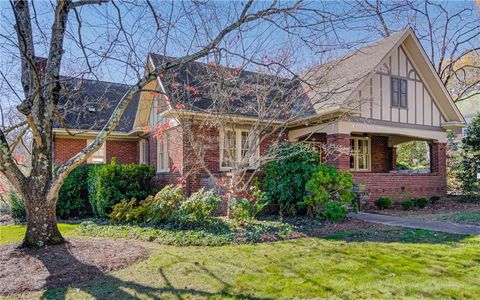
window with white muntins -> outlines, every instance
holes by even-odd
[[[371,168],[371,142],[370,138],[366,137],[350,137],[350,169],[354,171],[369,171]]]
[[[257,133],[246,129],[236,129],[226,128],[220,131],[220,170],[229,170],[234,167],[245,167],[246,164],[249,167],[254,168],[257,163],[259,152],[259,138]],[[247,157],[248,154],[251,157]]]

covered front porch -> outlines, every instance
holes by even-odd
[[[436,195],[441,196],[446,195],[446,142],[447,134],[445,130],[423,126],[396,123],[392,124],[373,122],[366,120],[360,121],[336,121],[295,129],[289,132],[289,140],[294,141],[301,141],[312,142],[316,144],[323,161],[343,170],[349,170],[353,176],[355,182],[361,186],[371,202],[382,196],[389,196],[395,200],[399,200],[415,197],[430,197]],[[397,167],[397,146],[411,141],[424,141],[426,145],[425,149],[428,160],[427,164],[415,170],[405,170]]]

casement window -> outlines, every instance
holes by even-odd
[[[168,152],[169,138],[169,134],[165,132],[162,137],[158,137],[157,142],[157,172],[169,172],[169,159]]]
[[[356,171],[369,171],[371,164],[371,144],[370,138],[366,137],[352,137],[350,140],[350,169]]]
[[[249,130],[241,129],[224,129],[220,131],[220,170],[228,170],[234,167],[241,167],[240,163],[247,163],[251,167],[255,167],[259,153],[258,134],[250,132]],[[250,151],[250,147],[254,147],[256,152],[245,161],[246,156]]]
[[[391,79],[391,105],[394,107],[407,108],[407,80],[393,77]]]
[[[92,154],[88,160],[88,163],[105,163],[106,161],[106,142],[104,142],[101,147],[101,148]],[[93,143],[94,140],[87,140],[88,145],[89,144]]]

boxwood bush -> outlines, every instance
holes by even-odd
[[[101,167],[95,168],[90,172],[88,178],[89,199],[94,215],[100,217],[107,217],[112,210],[113,206],[118,203],[123,199],[132,199],[130,198],[143,199],[156,191],[152,184],[152,179],[155,173],[153,168],[144,164],[118,164],[113,160],[108,164],[102,165]]]
[[[379,197],[375,202],[375,206],[380,209],[385,209],[390,208],[392,207],[393,203],[392,199],[389,197]]]
[[[262,166],[262,170],[265,175],[264,182],[264,190],[267,200],[272,204],[276,204],[279,206],[280,214],[296,214],[297,203],[303,200],[306,194],[305,185],[310,178],[315,167],[319,165],[319,156],[318,152],[306,144],[298,143],[281,143],[276,146],[271,148],[269,155],[273,158],[268,163]]]
[[[408,199],[406,200],[405,200],[401,202],[401,207],[402,205],[403,210],[411,210],[414,206],[414,202],[412,200]]]

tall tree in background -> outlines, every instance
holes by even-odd
[[[477,173],[480,173],[480,112],[472,121],[469,125],[467,135],[463,138],[462,143],[462,157],[461,180],[463,184],[463,191],[467,193],[479,192],[479,181],[477,178]]]

